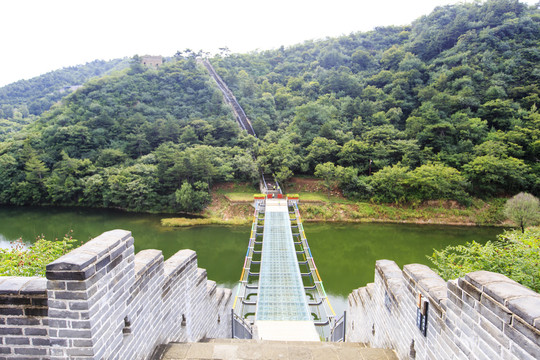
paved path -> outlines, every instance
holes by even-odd
[[[217,339],[204,343],[172,343],[168,344],[164,354],[160,359],[165,360],[209,359],[236,360],[257,360],[261,359],[306,360],[399,360],[392,350],[367,348],[358,343],[301,342],[284,342],[247,340]]]

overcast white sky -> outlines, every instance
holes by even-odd
[[[143,54],[171,56],[177,51],[187,48],[212,52],[225,45],[233,52],[247,52],[258,49],[263,50],[300,43],[307,40],[371,30],[376,26],[409,24],[415,19],[432,11],[437,6],[460,2],[456,0],[334,0],[327,1],[313,0],[276,0],[268,1],[246,0],[91,0],[1,0],[0,5],[0,32],[1,36],[0,73],[0,86],[22,79],[26,79],[60,68],[84,63],[97,59],[110,59]],[[539,0],[521,0],[533,5]]]

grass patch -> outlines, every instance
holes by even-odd
[[[185,227],[205,225],[243,225],[251,223],[250,219],[235,218],[226,220],[219,218],[213,218],[199,218],[195,219],[187,218],[167,218],[161,219],[161,225],[167,227]]]
[[[255,193],[253,192],[245,193],[247,192],[224,192],[223,195],[232,202],[245,202],[245,201],[249,202],[253,201],[253,197]]]
[[[331,201],[326,195],[319,193],[299,193],[299,202],[304,201],[329,202]]]

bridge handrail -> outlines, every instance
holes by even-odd
[[[311,272],[320,298],[325,299],[327,305],[330,312],[327,312],[328,317],[335,317],[335,312],[331,305],[323,285],[322,280],[319,273],[314,260],[312,256],[310,248],[301,221],[301,217],[299,211],[298,205],[296,202],[292,204],[295,214],[298,226],[300,238],[303,245],[304,250],[310,271]],[[318,278],[318,281],[314,280]]]
[[[257,206],[254,211],[251,232],[248,247],[245,258],[244,264],[240,278],[240,284],[238,287],[234,302],[232,308],[234,313],[239,298],[243,299],[245,297],[247,289],[246,284],[251,273],[250,270],[253,256],[254,252],[254,243],[256,238],[256,234],[258,221],[259,211],[259,207]],[[241,302],[241,306],[243,309],[243,302]],[[239,312],[242,313],[242,311]]]

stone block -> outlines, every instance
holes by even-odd
[[[528,353],[518,346],[513,344],[510,350],[511,356],[511,360],[538,360],[538,358],[534,358]]]
[[[18,355],[44,355],[42,356],[48,355],[48,349],[46,348],[26,347],[20,347],[22,348],[18,348],[14,349],[14,353]]]
[[[375,266],[376,270],[383,279],[394,278],[402,278],[402,272],[398,265],[393,261],[389,260],[377,260]]]
[[[197,268],[196,286],[200,286],[204,280],[205,282],[207,278],[207,272],[206,270],[201,268]]]
[[[477,309],[479,312],[481,316],[482,316],[501,331],[503,330],[504,326],[504,324],[508,324],[509,323],[508,319],[502,319],[482,304],[479,304]]]
[[[96,264],[96,271],[98,271],[105,267],[110,263],[111,259],[112,258],[108,255],[99,260]]]
[[[47,281],[47,288],[49,291],[60,290],[65,290],[66,288],[66,282],[64,281],[57,281],[49,279]]]
[[[59,319],[49,318],[48,324],[50,328],[67,328],[67,321],[63,319]]]
[[[486,319],[481,317],[480,320],[479,325],[479,329],[485,331],[485,333],[489,334],[490,337],[494,339],[505,348],[510,348],[510,344],[509,340],[505,335],[504,337],[503,332]]]
[[[92,246],[106,247],[108,251],[111,251],[122,243],[126,245],[133,245],[129,242],[133,239],[130,231],[116,229],[104,233],[95,238],[83,245],[83,247],[94,247]]]
[[[78,271],[56,270],[46,271],[46,276],[48,280],[85,280],[91,277],[95,272],[95,266],[90,266],[84,270]]]
[[[425,290],[432,298],[437,304],[443,300],[447,298],[447,286],[445,281],[441,278],[433,278],[424,278],[418,281],[418,286]]]
[[[64,292],[57,292],[55,293],[55,297],[56,299],[67,300],[85,300],[89,298],[89,293],[88,295],[86,291],[69,291]]]
[[[50,340],[47,338],[32,338],[31,341],[33,346],[44,346],[49,347],[50,345]]]
[[[538,344],[539,348],[540,346],[540,330],[536,329],[519,318],[515,317],[513,319],[512,325],[514,329],[518,331],[525,336],[534,343]]]
[[[84,291],[88,289],[88,285],[86,281],[67,281],[66,284],[66,289],[69,291]]]
[[[512,314],[509,309],[497,302],[495,300],[485,293],[483,293],[481,297],[480,303],[483,305],[493,313],[505,323],[510,323]]]
[[[457,280],[454,279],[452,280],[447,281],[447,286],[448,292],[450,292],[454,294],[458,297],[461,298],[462,294],[462,290],[459,288]]]
[[[30,339],[26,337],[6,337],[4,340],[6,345],[30,345]]]
[[[466,278],[459,278],[458,281],[458,285],[460,289],[475,300],[480,301],[481,294],[482,292],[477,287],[466,280]]]
[[[504,282],[515,283],[514,281],[505,276],[501,274],[491,272],[482,270],[483,271],[478,271],[469,273],[465,275],[465,279],[474,286],[480,291],[483,291],[483,287],[490,283],[497,282]]]
[[[0,305],[10,305],[14,306],[23,305],[30,305],[32,300],[28,297],[21,297],[17,295],[3,295],[5,296],[0,296]]]
[[[24,317],[9,317],[5,320],[7,325],[20,326],[35,326],[40,325],[40,321],[38,318]]]
[[[111,272],[114,269],[122,262],[123,258],[123,254],[121,254],[109,262],[106,268],[107,269],[107,273]]]
[[[476,354],[481,354],[485,356],[483,358],[487,360],[491,360],[500,358],[500,346],[496,343],[491,343],[497,348],[492,348],[490,344],[486,343],[483,338],[479,338],[478,341],[478,347],[480,351],[477,351]]]
[[[45,297],[32,297],[31,300],[31,305],[37,307],[48,307],[48,299]]]
[[[504,329],[504,334],[510,338],[510,340],[514,342],[517,346],[536,359],[540,359],[540,345],[531,341],[524,335],[518,331],[512,326],[508,324],[505,324]]]
[[[496,341],[487,331],[480,326],[476,328],[476,334],[478,335],[480,339],[482,339],[485,344],[494,351],[498,353],[501,351],[501,346],[500,342]]]
[[[538,330],[540,330],[540,295],[536,294],[534,295],[511,299],[507,301],[508,309],[518,316],[526,322],[534,327]]]
[[[25,316],[34,317],[44,317],[48,315],[48,308],[25,308],[24,310],[24,314]]]
[[[169,277],[180,273],[188,266],[192,264],[194,265],[196,264],[197,256],[193,250],[185,249],[186,250],[181,250],[172,256],[164,262],[164,273],[165,277]]]
[[[29,328],[25,328],[24,331],[24,335],[29,336],[47,336],[48,334],[48,332],[46,328],[38,328],[33,327]]]

